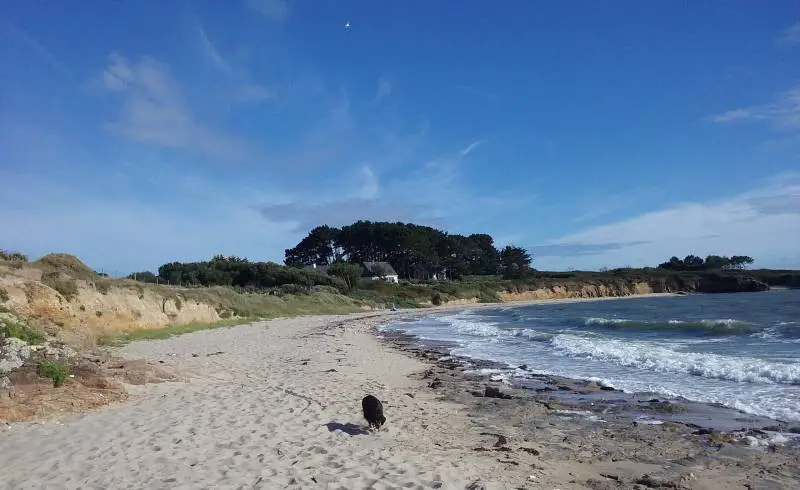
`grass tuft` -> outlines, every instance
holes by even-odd
[[[13,337],[21,340],[31,345],[36,345],[41,344],[44,340],[44,335],[39,332],[34,330],[22,323],[11,319],[1,318],[0,321],[0,339],[5,339]]]
[[[41,361],[37,367],[37,374],[38,376],[51,379],[54,387],[60,387],[66,380],[69,375],[69,369],[67,365],[51,361]]]

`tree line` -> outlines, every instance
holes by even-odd
[[[233,256],[216,255],[209,261],[187,262],[170,262],[159,267],[157,275],[148,271],[131,274],[129,278],[144,282],[189,286],[230,286],[248,289],[265,290],[289,284],[297,285],[309,288],[313,286],[331,286],[344,293],[350,289],[343,279],[323,273],[287,267],[271,262],[252,262],[246,259]]]
[[[754,262],[754,259],[748,256],[734,256],[730,257],[714,255],[710,255],[704,258],[691,254],[682,259],[674,256],[667,261],[660,264],[657,268],[676,271],[697,271],[720,270],[742,270]]]
[[[468,236],[448,233],[431,227],[399,222],[374,222],[362,220],[337,229],[326,225],[315,227],[295,247],[285,250],[285,265],[292,267],[301,267],[311,265],[330,265],[341,262],[357,264],[364,262],[388,262],[403,279],[429,279],[435,277],[459,279],[466,275],[501,275],[505,278],[523,278],[533,270],[531,254],[523,248],[509,245],[501,249],[495,247],[493,238],[487,234],[472,234]]]

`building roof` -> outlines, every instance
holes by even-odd
[[[363,265],[366,270],[370,274],[374,276],[383,276],[398,275],[391,265],[387,262],[364,262]]]

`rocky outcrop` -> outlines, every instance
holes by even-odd
[[[550,299],[617,297],[658,293],[725,293],[766,291],[770,289],[769,285],[748,276],[717,274],[707,274],[694,276],[667,276],[643,280],[630,280],[624,279],[588,282],[565,282],[538,286],[520,285],[513,286],[498,294],[502,301],[517,301]]]
[[[716,274],[711,274],[701,278],[696,288],[696,292],[707,293],[724,293],[747,292],[758,292],[770,290],[770,285],[747,276],[728,276]]]

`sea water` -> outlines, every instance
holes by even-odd
[[[793,422],[800,421],[800,290],[774,290],[769,292],[641,298],[588,302],[568,302],[516,307],[501,306],[490,308],[456,310],[418,318],[401,319],[385,327],[425,339],[452,342],[452,355],[501,362],[512,368],[527,364],[527,370],[511,370],[511,377],[523,377],[529,372],[592,380],[628,392],[649,392],[703,402],[718,403],[750,413]]]

